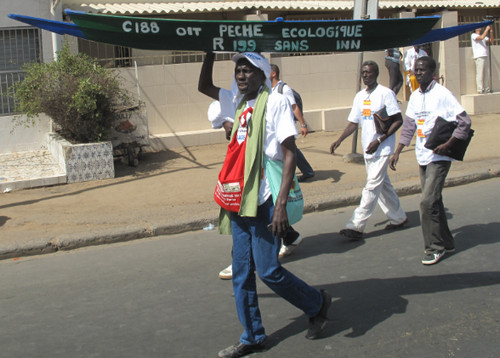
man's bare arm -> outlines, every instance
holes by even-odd
[[[283,152],[283,169],[281,187],[275,203],[274,214],[273,212],[272,229],[274,235],[283,236],[289,226],[288,217],[286,210],[286,206],[290,189],[292,184],[296,166],[296,156],[295,158],[296,148],[294,136],[290,136],[281,143],[281,147]]]
[[[215,58],[215,54],[210,52],[206,54],[201,70],[199,79],[198,90],[202,93],[216,100],[219,100],[219,94],[220,88],[214,85],[213,80],[213,66]]]
[[[296,104],[295,104],[291,107],[293,108],[293,112],[295,116],[299,122],[301,126],[300,132],[304,137],[307,136],[308,132],[307,123],[306,125],[305,121],[303,117],[303,114],[298,105]]]

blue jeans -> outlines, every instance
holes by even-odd
[[[240,338],[241,343],[251,345],[261,343],[266,337],[258,304],[258,297],[256,289],[256,271],[260,279],[274,292],[301,310],[310,317],[315,316],[321,308],[323,299],[320,291],[308,285],[281,266],[278,257],[281,241],[279,237],[275,236],[267,229],[267,225],[272,221],[274,206],[271,198],[259,206],[256,217],[242,217],[235,213],[231,213],[231,225],[233,241],[233,276],[232,280],[238,317],[244,328],[244,331]]]
[[[454,248],[454,240],[452,235],[448,226],[446,214],[442,198],[442,192],[445,182],[446,177],[449,171],[451,165],[451,161],[437,161],[432,162],[425,166],[420,166],[420,175],[422,190],[422,195],[420,204],[421,218],[421,223],[424,240],[425,252],[430,253],[440,252],[446,249],[450,249]]]
[[[303,175],[311,177],[315,175],[314,171],[310,165],[301,151],[297,148],[296,151],[296,165],[299,169]]]

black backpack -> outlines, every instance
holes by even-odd
[[[301,112],[302,114],[303,112],[303,103],[300,94],[297,92],[292,88],[293,95],[296,103]],[[281,82],[278,87],[278,92],[281,94],[283,94],[283,88],[286,83],[282,82]],[[296,121],[298,120],[294,115],[294,120]]]

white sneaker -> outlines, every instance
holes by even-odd
[[[291,244],[289,245],[285,245],[282,243],[279,253],[279,257],[281,258],[289,255],[298,247],[303,240],[302,236],[299,234],[298,238]]]
[[[220,279],[224,280],[228,280],[232,279],[232,264],[230,265],[221,271],[220,270],[219,277]]]
[[[431,265],[437,263],[445,254],[446,250],[444,250],[440,252],[430,253],[426,253],[425,252],[424,257],[422,260],[422,264],[427,265]]]

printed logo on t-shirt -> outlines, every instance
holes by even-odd
[[[239,118],[239,125],[237,133],[237,143],[241,145],[246,139],[248,131],[248,123],[251,117],[251,115],[253,111],[253,107],[249,107],[243,111]]]
[[[371,101],[368,99],[363,101],[363,117],[371,117]],[[368,119],[370,118],[366,118],[364,119]]]
[[[425,122],[425,120],[423,119],[418,119],[417,122],[417,136],[421,138],[425,138],[427,136],[423,133],[423,129],[422,128]]]

